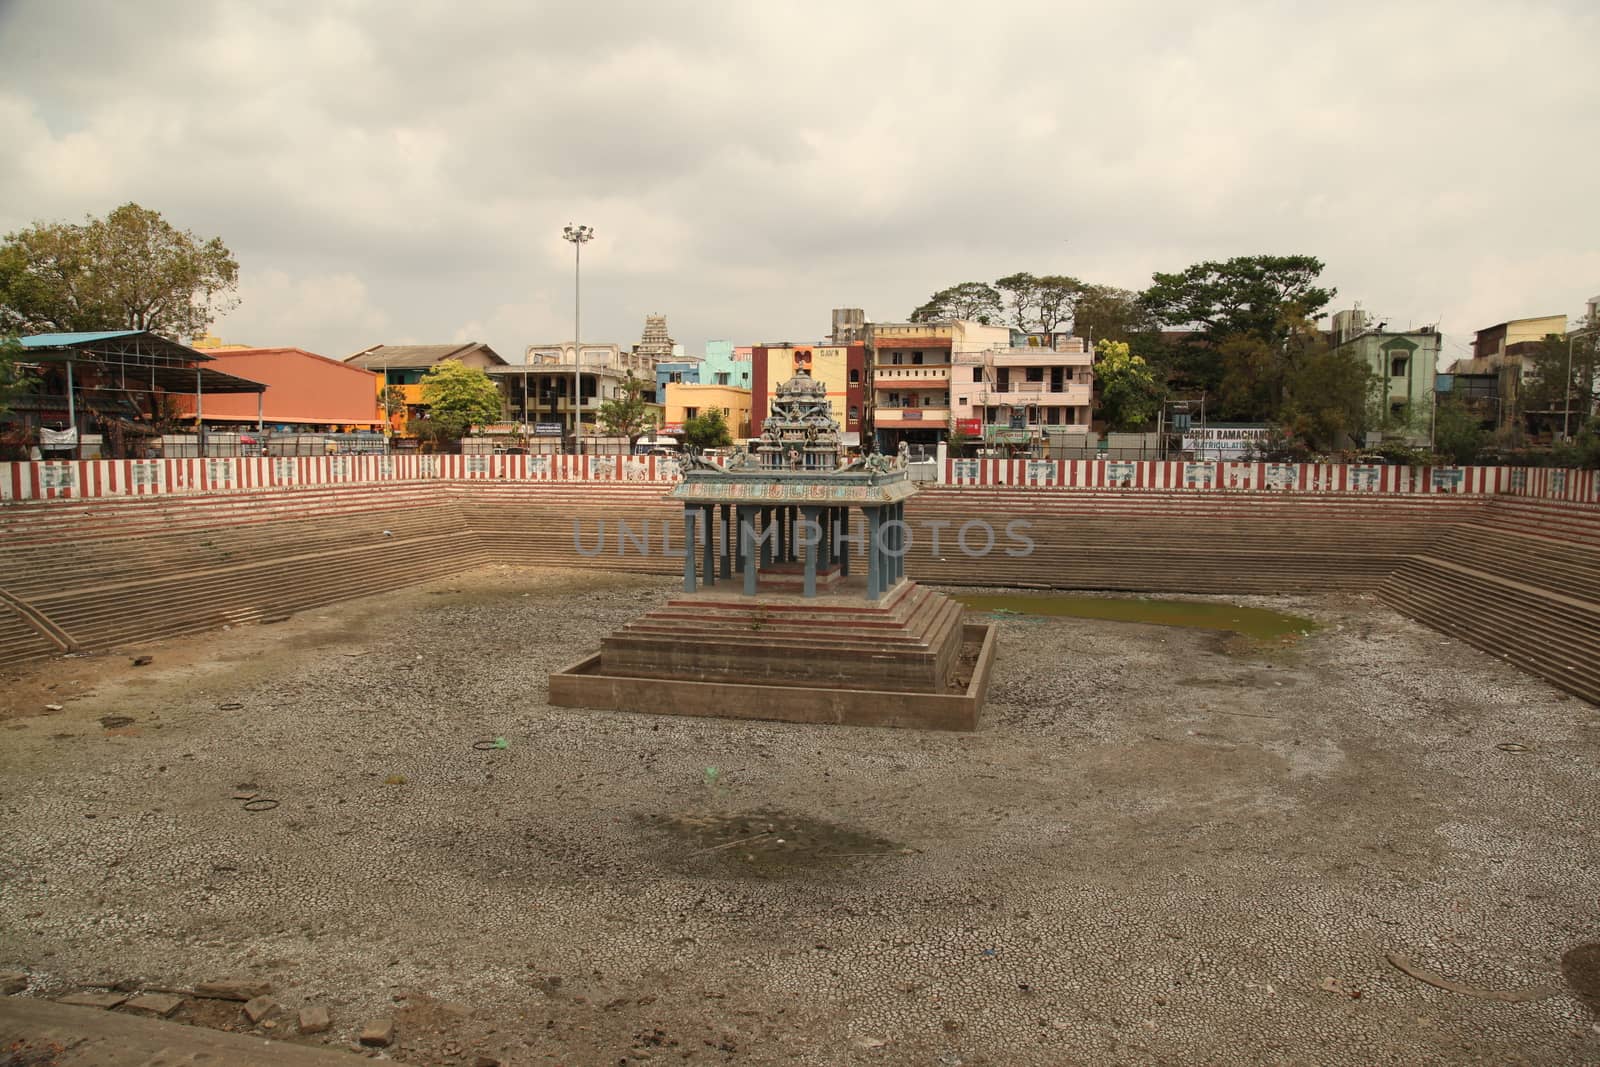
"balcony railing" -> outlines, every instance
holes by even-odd
[[[1058,391],[1038,388],[1046,383],[1013,383],[1010,389],[991,388],[979,392],[972,398],[975,406],[993,405],[1086,406],[1092,404],[1092,387],[1087,384],[1071,384]],[[1028,385],[1031,389],[1021,389],[1019,385]]]
[[[931,424],[930,428],[947,424],[951,410],[947,407],[892,407],[880,406],[875,409],[874,417],[879,426],[889,422],[894,424],[915,422],[925,424]]]
[[[994,366],[1088,366],[1092,364],[1093,354],[1084,352],[1062,352],[1044,348],[1025,347],[992,350]]]

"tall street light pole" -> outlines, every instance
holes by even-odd
[[[574,389],[572,401],[574,422],[574,454],[581,454],[581,247],[595,236],[593,228],[585,225],[574,226],[570,224],[564,228],[563,238],[573,244],[575,252],[575,267],[574,314],[575,318],[574,339]]]

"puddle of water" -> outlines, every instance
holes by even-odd
[[[1263,609],[1244,607],[1225,603],[1135,598],[1112,598],[1076,595],[1023,596],[1019,595],[959,595],[953,598],[971,610],[1004,615],[1055,616],[1230,631],[1261,641],[1297,638],[1318,629],[1318,624],[1309,619]]]

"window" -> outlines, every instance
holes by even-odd
[[[1026,380],[1030,382],[1042,382],[1044,379],[1044,368],[1040,367],[1030,367],[1026,369]]]
[[[730,374],[727,372],[715,372],[715,384],[725,386],[730,385]]]
[[[964,407],[969,405],[970,398],[967,396],[960,396],[958,399],[958,404]]]
[[[859,410],[857,406],[852,406],[849,408],[848,419],[851,421],[855,421],[859,419]]]
[[[912,352],[912,365],[923,365],[923,352]]]
[[[860,370],[856,368],[852,368],[849,372],[849,384],[856,385],[860,384]]]
[[[730,408],[725,407],[720,410],[722,414],[725,418],[731,415]]]
[[[690,419],[697,418],[699,414],[698,408],[692,407],[685,407],[684,412],[685,420]]]
[[[1408,374],[1408,357],[1404,356],[1395,356],[1391,358],[1390,377],[1406,377]]]
[[[972,381],[975,383],[980,383],[984,380],[983,375],[983,368],[979,366],[975,366],[972,370]]]

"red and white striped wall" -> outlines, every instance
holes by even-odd
[[[671,484],[678,479],[678,462],[668,457],[619,457],[499,455],[316,456],[312,457],[0,462],[0,502],[222,492],[282,487],[434,480]],[[1411,467],[1245,462],[948,459],[942,481],[951,486],[1013,486],[1046,490],[1059,489],[1324,492],[1333,493],[1513,495],[1600,505],[1600,479],[1595,471],[1485,467]]]
[[[1082,489],[1291,491],[1305,493],[1454,494],[1489,495],[1508,491],[1510,469],[1490,467],[1411,467],[1250,462],[998,460],[948,459],[945,468],[945,484],[956,486],[1012,486],[1046,489]]]
[[[674,483],[679,476],[676,461],[666,457],[621,457],[494,455],[333,456],[313,457],[270,457],[193,459],[48,461],[0,463],[0,501],[95,498],[261,489],[276,487],[379,483],[419,480],[587,481],[625,483]]]

